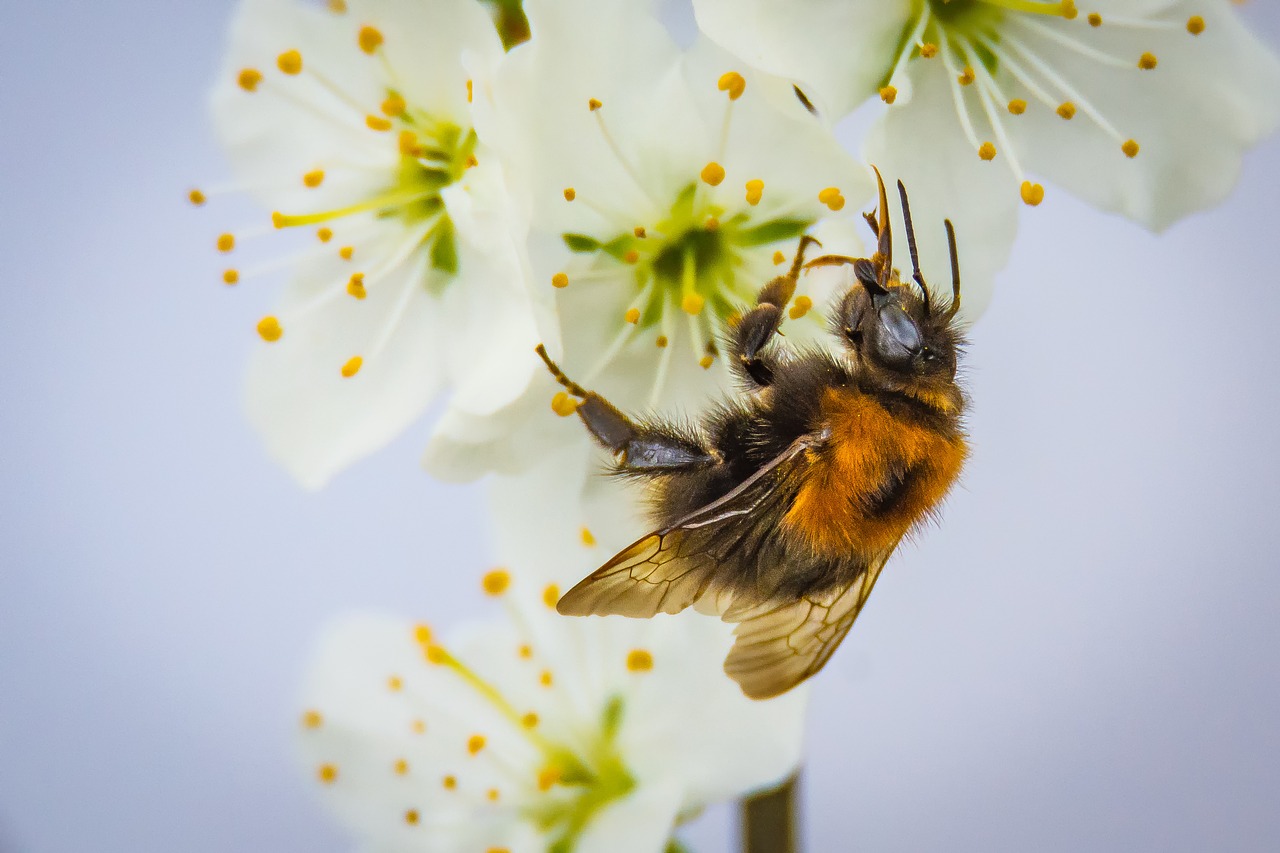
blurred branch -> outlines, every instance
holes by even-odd
[[[750,796],[743,800],[741,806],[741,829],[743,853],[796,853],[798,846],[796,835],[798,782],[798,773],[775,789]]]

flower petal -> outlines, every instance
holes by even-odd
[[[657,853],[664,850],[674,831],[682,800],[681,784],[674,781],[666,784],[660,783],[646,784],[625,797],[608,805],[587,824],[574,849],[578,853]]]

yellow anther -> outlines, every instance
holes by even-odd
[[[263,78],[262,73],[256,69],[252,68],[245,68],[240,71],[237,76],[237,84],[244,90],[248,92],[255,92]]]
[[[367,115],[365,119],[366,126],[370,129],[375,131],[382,132],[389,131],[392,127],[391,121],[381,116]]]
[[[367,296],[367,291],[363,283],[364,275],[361,271],[352,274],[346,286],[346,290],[349,295],[359,300],[364,300]]]
[[[626,666],[629,671],[634,672],[646,672],[652,670],[654,664],[652,655],[649,651],[642,649],[634,649],[628,653],[626,660]]]
[[[698,362],[703,369],[710,369],[714,361],[713,355],[704,355]]]
[[[358,43],[361,50],[367,54],[373,54],[384,41],[383,33],[375,27],[369,25],[361,26],[358,35]]]
[[[996,157],[997,153],[996,149],[993,143],[988,141],[982,143],[978,150],[978,154],[981,159],[985,161],[991,161]]]
[[[233,268],[231,268],[224,271],[222,277],[224,284],[229,285],[234,285],[238,283],[239,279],[239,271]]]
[[[317,230],[316,235],[319,240],[326,243],[332,238],[333,234],[332,230],[327,227],[322,227]]]
[[[710,186],[717,186],[724,180],[725,174],[724,168],[716,162],[712,161],[702,168],[700,175],[701,179]]]
[[[510,853],[509,848],[488,848],[484,853]]]
[[[307,710],[302,717],[302,724],[305,728],[314,729],[321,727],[323,723],[323,717],[318,711],[312,710]]]
[[[363,363],[362,357],[357,355],[352,357],[341,366],[340,373],[343,378],[353,378],[360,370]]]
[[[742,95],[745,89],[746,82],[742,75],[735,71],[730,71],[722,75],[719,79],[717,85],[718,89],[728,93],[730,100],[736,100]]]
[[[544,588],[542,596],[543,603],[548,607],[554,609],[559,599],[559,587],[555,584],[549,584]]]
[[[395,692],[400,691],[403,687],[403,681],[399,676],[393,675],[388,677],[387,682],[387,686],[389,690]]]
[[[521,658],[526,660],[532,658],[533,651],[530,645],[526,644],[522,644],[518,649],[518,653]]]
[[[406,102],[399,94],[392,93],[381,103],[380,108],[384,115],[388,117],[394,117],[404,114],[406,107]]]
[[[486,798],[492,802],[497,802],[500,798],[500,794],[499,790],[495,788],[490,788],[486,793]]]
[[[282,337],[283,331],[282,327],[279,321],[275,316],[267,315],[262,318],[258,323],[256,327],[258,333],[263,340],[269,342],[273,342],[277,341]]]
[[[553,673],[549,670],[544,670],[540,673],[539,680],[540,684],[545,687],[550,687],[554,684]]]
[[[407,760],[403,759],[398,759],[393,766],[394,772],[398,775],[405,775],[408,773],[409,767]]]
[[[271,216],[273,227],[277,229],[281,229],[288,226],[288,217],[284,214],[278,211],[273,211]]]
[[[576,190],[572,187],[568,187],[563,190],[563,196],[565,200],[571,202],[576,199]]]
[[[216,243],[217,251],[225,253],[232,251],[235,246],[235,239],[233,234],[229,233],[224,233],[218,236]]]
[[[325,176],[325,172],[321,169],[316,169],[303,174],[303,181],[304,185],[309,188],[315,188],[321,185]]]
[[[423,734],[426,730],[426,725],[424,721],[417,719],[412,722],[411,729],[415,734]]]
[[[1204,32],[1206,25],[1202,16],[1194,15],[1187,20],[1186,28],[1189,33],[1197,36]]]
[[[920,53],[923,58],[927,59],[932,58],[937,55],[939,49],[937,44],[931,42],[927,42],[920,45]]]
[[[898,92],[897,88],[891,85],[887,85],[879,89],[879,95],[882,101],[887,104],[892,104],[895,102]]]
[[[1014,98],[1008,104],[1008,111],[1014,115],[1021,115],[1025,113],[1027,108],[1027,104],[1026,100]]]
[[[327,7],[332,13],[339,14],[345,14],[347,11],[347,5],[345,0],[328,0]]]
[[[1138,68],[1145,70],[1151,70],[1157,68],[1158,60],[1154,53],[1146,52],[1141,55],[1138,61]]]
[[[189,202],[194,206],[200,206],[206,203],[207,198],[201,190],[197,189],[193,189],[189,191],[187,198]]]
[[[783,263],[786,259],[785,254],[779,250],[776,250],[772,257],[772,261],[774,265],[779,265]]]
[[[746,194],[745,198],[749,205],[755,206],[761,201],[764,188],[764,184],[763,180],[757,179],[752,179],[746,182],[745,187]]]
[[[554,413],[562,417],[567,417],[576,413],[579,405],[578,401],[565,392],[561,391],[556,393],[553,397],[551,403],[551,408]]]
[[[668,345],[669,341],[666,335],[660,335],[656,338],[655,343],[658,348],[664,348]]]
[[[963,86],[967,86],[973,83],[975,79],[975,73],[971,66],[966,66],[957,77],[958,82]]]
[[[428,662],[437,665],[446,663],[449,659],[449,655],[446,649],[442,646],[435,644],[428,644],[424,650],[424,656]]]
[[[474,756],[484,749],[486,742],[485,736],[478,734],[474,734],[468,740],[467,745],[467,749],[470,754]]]
[[[1091,13],[1087,16],[1087,20],[1090,26],[1097,28],[1101,26],[1103,22],[1102,16],[1097,13]]]
[[[468,79],[466,82],[466,98],[468,103],[472,103],[474,94],[473,79]]]
[[[415,132],[406,129],[400,132],[398,138],[398,147],[401,154],[407,157],[417,157],[421,153],[418,143],[418,138]]]
[[[1072,120],[1076,114],[1077,110],[1076,106],[1071,101],[1066,101],[1057,107],[1056,112],[1063,120]]]
[[[419,624],[414,627],[413,635],[416,642],[422,645],[430,643],[433,635],[429,626],[425,624]]]
[[[473,153],[467,157],[466,166],[468,168],[473,168],[478,165],[478,161],[477,157]]]
[[[442,781],[442,786],[447,790],[455,790],[457,786],[457,780],[455,776],[451,775],[446,775]]]
[[[566,273],[562,272],[558,272],[552,276],[551,282],[554,287],[563,289],[569,285],[569,279]]]
[[[602,106],[602,102],[595,98],[590,98],[588,102],[589,110],[594,111],[599,110]]]
[[[1078,15],[1078,9],[1075,7],[1074,0],[1062,0],[1060,13],[1062,17],[1068,20],[1074,20]]]
[[[637,226],[633,228],[633,234],[636,238],[641,239],[647,239],[647,232],[644,226]]]
[[[510,573],[504,569],[499,568],[490,571],[485,574],[482,579],[482,588],[487,595],[494,596],[501,596],[509,587],[511,580]]]
[[[339,249],[338,253],[341,259],[348,261],[352,259],[354,251],[354,246],[344,246]]]
[[[634,325],[638,323],[641,315],[641,313],[639,309],[635,307],[630,307],[627,311],[624,317],[626,322]]]
[[[277,58],[277,65],[280,71],[288,75],[296,75],[301,72],[303,65],[302,57],[299,51],[295,50],[290,50],[280,54]]]
[[[704,223],[704,228],[709,231],[714,231],[718,229],[720,224],[718,218],[714,216],[708,216]]]
[[[639,251],[635,249],[631,249],[626,252],[623,257],[624,262],[631,264],[635,264],[639,261],[640,255]]]
[[[557,783],[561,777],[561,772],[555,766],[548,766],[539,771],[537,784],[540,791],[547,791]]]
[[[1038,206],[1043,200],[1045,195],[1045,191],[1042,185],[1028,181],[1024,181],[1021,186],[1020,193],[1022,199],[1028,206]]]
[[[838,188],[834,187],[827,187],[819,192],[818,197],[819,202],[825,204],[831,211],[838,211],[844,207],[845,200]]]
[[[413,809],[410,809],[405,812],[404,817],[405,822],[410,825],[417,825],[419,821],[419,814],[417,810]]]
[[[1126,156],[1132,159],[1136,157],[1140,150],[1139,144],[1135,139],[1130,139],[1122,144],[1122,150]]]
[[[336,766],[331,764],[322,764],[318,769],[318,777],[321,782],[326,784],[330,784],[334,782],[338,775],[338,770]]]
[[[797,320],[806,315],[811,309],[813,305],[812,299],[804,294],[795,298],[788,313],[789,317],[793,320]]]
[[[681,304],[682,309],[688,314],[695,316],[700,314],[705,304],[705,298],[694,292],[684,294]]]
[[[583,545],[587,547],[593,547],[597,544],[597,540],[589,528],[583,526],[580,531],[580,538]]]

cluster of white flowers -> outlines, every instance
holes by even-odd
[[[692,0],[700,32],[689,48],[678,47],[649,0],[524,0],[530,39],[505,52],[489,8],[474,0],[241,0],[213,101],[216,126],[238,182],[266,206],[271,221],[218,235],[228,286],[287,270],[290,280],[275,312],[256,321],[261,345],[249,369],[248,413],[272,454],[309,488],[386,444],[443,395],[444,405],[426,452],[427,470],[448,480],[489,476],[493,524],[507,568],[484,575],[484,589],[506,603],[505,615],[444,645],[428,627],[381,617],[349,618],[324,637],[308,680],[300,737],[310,772],[339,817],[376,850],[663,850],[677,822],[707,805],[783,779],[799,761],[804,691],[754,704],[719,669],[731,639],[724,625],[695,615],[645,621],[560,619],[552,609],[559,591],[641,532],[634,497],[589,475],[600,460],[533,350],[542,341],[576,379],[626,407],[692,411],[727,388],[730,374],[716,348],[723,326],[811,233],[832,253],[860,254],[855,226],[873,191],[868,162],[911,188],[917,229],[957,225],[969,322],[981,312],[1012,246],[1019,208],[1053,200],[1041,180],[1156,229],[1223,198],[1238,176],[1242,154],[1280,121],[1280,63],[1247,32],[1224,0],[1095,0],[1088,11],[1064,0]],[[793,340],[822,332],[823,307],[846,281],[837,269],[804,276],[784,330]],[[878,111],[857,158],[836,140],[835,122],[861,107]],[[945,240],[920,241],[924,277],[949,282]],[[522,4],[504,1],[496,6],[507,22]],[[215,191],[192,190],[191,201],[202,206]]]

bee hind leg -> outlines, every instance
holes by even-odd
[[[756,306],[744,314],[732,332],[730,343],[733,364],[739,373],[760,388],[772,384],[774,360],[761,352],[778,331],[786,308],[794,293],[799,274],[804,267],[804,254],[810,244],[821,245],[815,238],[805,234],[801,238],[789,272],[770,281],[758,293]]]
[[[657,473],[690,465],[715,461],[716,457],[694,438],[664,424],[635,423],[615,406],[595,392],[586,389],[569,379],[549,357],[541,343],[536,350],[554,377],[569,393],[578,398],[576,413],[596,441],[614,454],[620,471],[638,473],[648,472]]]

